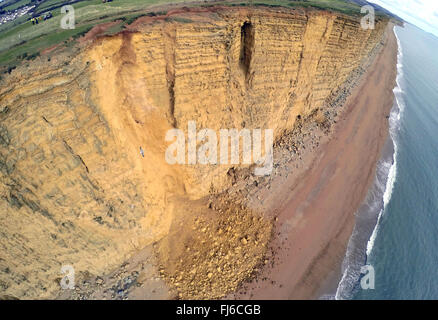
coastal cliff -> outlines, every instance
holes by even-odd
[[[211,205],[207,200],[225,192],[238,182],[232,172],[245,169],[249,165],[170,165],[165,161],[166,131],[176,127],[187,133],[187,122],[195,121],[198,129],[209,128],[218,131],[223,128],[269,128],[274,130],[274,141],[278,142],[299,124],[313,120],[323,125],[331,121],[329,108],[345,98],[345,88],[351,78],[358,74],[373,50],[380,43],[388,22],[381,17],[373,30],[362,30],[359,18],[326,11],[297,9],[239,8],[215,8],[183,10],[160,17],[144,17],[137,20],[130,29],[114,36],[98,38],[70,60],[61,56],[48,62],[42,56],[25,69],[19,68],[3,81],[0,92],[0,226],[2,253],[0,260],[0,291],[21,298],[52,297],[58,292],[61,265],[73,265],[79,277],[83,273],[98,275],[108,272],[146,246],[162,241],[157,260],[163,269],[162,275],[183,298],[216,298],[233,291],[256,270],[264,258],[271,237],[272,223],[269,216],[241,202],[238,206],[226,201]],[[199,223],[192,233],[211,231],[208,237],[198,237],[184,232],[179,246],[169,236],[183,215],[191,217],[195,211],[198,216],[215,217]],[[182,272],[191,268],[199,264],[199,272],[195,274],[203,289],[195,293],[190,278],[186,284]],[[208,264],[204,258],[185,252],[188,242],[205,255],[212,252],[220,266]],[[187,259],[183,262],[165,263],[181,260],[184,251]],[[230,263],[221,262],[226,255]]]

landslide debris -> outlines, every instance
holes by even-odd
[[[159,271],[161,275],[174,291],[177,298],[182,299],[219,299],[228,293],[233,292],[243,283],[255,275],[263,262],[272,232],[272,221],[254,213],[247,209],[232,205],[220,213],[214,210],[188,221],[180,222],[166,239],[156,244],[156,248],[160,265]]]

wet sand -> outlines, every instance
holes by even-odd
[[[273,263],[268,263],[256,280],[248,284],[239,292],[226,298],[253,299],[317,299],[323,294],[334,293],[341,274],[341,265],[355,222],[355,213],[364,199],[375,176],[376,165],[388,134],[388,116],[393,103],[393,91],[396,76],[397,44],[391,25],[385,35],[385,44],[352,93],[348,98],[329,137],[323,142],[318,151],[318,155],[303,160],[308,162],[305,172],[298,179],[294,174],[281,185],[274,186],[268,191],[267,201],[277,205],[270,208],[276,218],[276,232],[271,248],[274,253],[272,259]]]

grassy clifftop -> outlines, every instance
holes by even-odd
[[[168,9],[172,8],[175,4],[183,2],[182,0],[116,0],[105,3],[100,0],[74,0],[70,1],[60,0],[53,0],[24,2],[9,0],[0,7],[3,10],[13,10],[17,5],[36,4],[31,14],[24,15],[10,22],[0,25],[0,73],[10,72],[18,65],[24,61],[31,60],[37,56],[45,49],[55,46],[73,46],[77,39],[87,33],[90,29],[99,24],[117,21],[106,33],[111,34],[122,30],[140,16],[148,14],[155,15],[165,15]],[[243,0],[237,1],[231,0],[229,1],[210,1],[184,2],[184,6],[210,6],[217,5],[240,6],[300,7],[337,11],[349,15],[360,15],[360,6],[350,1],[342,0]],[[60,28],[60,21],[62,17],[60,10],[61,6],[68,4],[74,6],[76,28],[67,30]],[[33,25],[29,18],[39,16],[51,10],[54,17],[46,21],[42,21],[37,25]]]

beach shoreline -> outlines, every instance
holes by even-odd
[[[267,257],[274,262],[262,270],[256,280],[246,284],[240,292],[228,296],[227,299],[316,299],[326,296],[334,296],[341,276],[341,268],[345,255],[347,246],[355,225],[357,211],[365,199],[375,177],[377,164],[389,134],[388,125],[388,117],[394,101],[393,89],[395,85],[397,56],[397,43],[391,22],[384,36],[384,44],[344,103],[330,134],[322,139],[316,154],[309,153],[303,160],[304,164],[302,173],[292,174],[287,181],[279,184],[271,183],[270,189],[260,195],[265,201],[264,210],[268,209],[275,218],[275,235],[271,244],[272,257]]]

